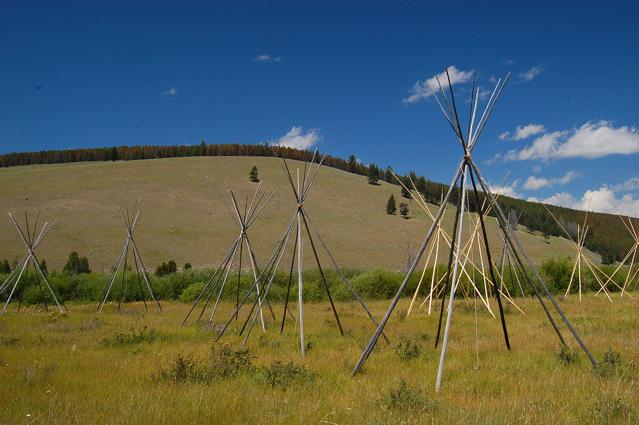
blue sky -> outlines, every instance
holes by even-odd
[[[299,146],[308,145],[344,158],[352,153],[363,161],[392,166],[403,173],[411,169],[435,181],[448,182],[462,152],[423,82],[449,67],[454,67],[460,107],[466,113],[473,69],[483,90],[492,90],[494,78],[513,73],[475,152],[487,177],[497,186],[508,172],[506,192],[522,198],[532,198],[580,208],[639,215],[639,119],[636,99],[639,94],[639,29],[639,5],[635,2],[483,2],[437,2],[236,2],[40,2],[4,0],[0,17],[0,152],[136,144],[190,144],[205,140],[210,143],[259,143],[279,140]]]

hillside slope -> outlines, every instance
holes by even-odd
[[[95,162],[29,166],[0,169],[1,198],[0,203],[0,258],[15,259],[23,254],[23,246],[5,211],[11,210],[22,218],[22,212],[41,210],[43,219],[56,221],[56,226],[39,250],[51,268],[60,269],[69,253],[74,250],[89,257],[93,270],[107,270],[112,266],[126,236],[117,207],[132,207],[136,199],[142,203],[142,213],[136,236],[146,264],[150,268],[173,257],[179,265],[189,262],[196,266],[216,265],[237,235],[238,229],[231,211],[228,191],[232,190],[242,199],[255,190],[255,184],[248,183],[248,172],[253,165],[258,166],[263,190],[277,192],[249,232],[259,259],[266,259],[281,237],[295,208],[295,203],[288,183],[277,159],[264,157],[190,157],[133,161]],[[384,213],[386,202],[391,193],[401,203],[400,187],[382,182],[378,187],[367,184],[366,178],[328,167],[323,167],[306,203],[310,215],[342,266],[361,268],[381,267],[397,271],[403,267],[409,252],[417,250],[430,224],[424,213],[412,201],[410,221]],[[534,261],[540,263],[545,256],[574,255],[564,240],[555,237],[545,240],[541,235],[529,233],[519,226],[518,235]],[[489,234],[497,255],[501,252],[495,219],[488,218]],[[454,208],[448,208],[444,222],[450,232]],[[305,248],[305,267],[314,267],[310,249]],[[303,167],[303,162],[289,161],[290,168]]]

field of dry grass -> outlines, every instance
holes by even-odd
[[[507,315],[513,351],[504,350],[499,323],[481,309],[476,316],[472,300],[460,300],[456,306],[442,393],[433,392],[439,351],[432,349],[437,317],[421,313],[405,316],[408,299],[403,299],[386,329],[392,344],[380,343],[361,374],[350,378],[350,372],[373,328],[356,303],[337,304],[348,336],[340,337],[327,304],[306,304],[306,331],[310,348],[304,361],[300,358],[297,332],[292,322],[282,336],[271,321],[266,333],[256,329],[249,343],[252,367],[243,362],[247,356],[212,357],[212,348],[218,355],[223,344],[239,348],[236,329],[215,344],[213,330],[192,325],[181,328],[179,324],[188,307],[182,303],[164,303],[164,314],[145,312],[140,304],[128,304],[120,315],[112,304],[101,318],[96,316],[94,306],[72,304],[68,315],[39,312],[34,307],[0,318],[0,424],[311,424],[416,424],[420,423],[525,424],[630,424],[639,421],[637,402],[639,347],[639,300],[627,297],[612,304],[603,298],[589,295],[580,304],[574,296],[561,304],[598,360],[610,349],[621,357],[608,354],[606,365],[595,372],[583,354],[559,357],[559,342],[534,299],[519,300],[527,315],[510,310]],[[389,301],[372,302],[374,313],[380,317]],[[219,318],[229,315],[229,304]],[[237,371],[223,376],[222,370]]]
[[[41,210],[43,219],[56,220],[56,225],[39,250],[51,268],[60,269],[73,249],[88,257],[92,268],[97,271],[106,271],[113,265],[126,235],[116,207],[132,207],[136,199],[142,203],[142,214],[136,235],[147,266],[153,268],[172,257],[180,265],[190,261],[195,267],[214,265],[219,261],[237,235],[238,229],[230,209],[229,190],[234,190],[240,199],[254,192],[255,185],[248,182],[248,174],[253,164],[258,167],[264,190],[277,193],[250,231],[259,259],[267,258],[284,231],[295,205],[288,183],[277,159],[258,157],[196,157],[120,162],[80,163],[26,166],[1,169],[2,195],[0,201],[0,258],[14,259],[23,255],[23,246],[6,213]],[[385,204],[391,193],[401,202],[399,186],[382,183],[378,186],[369,185],[364,177],[326,167],[322,169],[306,203],[308,212],[342,266],[364,269],[377,268],[400,270],[406,262],[407,255],[418,248],[431,222],[415,203],[411,203],[412,218],[408,220],[385,214]],[[547,240],[538,234],[531,234],[520,228],[518,235],[533,260],[538,264],[547,256],[574,255],[564,240],[553,237]],[[500,253],[495,219],[488,218],[489,236]],[[454,210],[451,206],[444,219],[445,228],[451,230]],[[302,163],[291,161],[291,168],[302,167]],[[309,257],[305,267],[314,267]]]

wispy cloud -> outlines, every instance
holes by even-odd
[[[500,65],[505,66],[510,66],[514,64],[514,60],[513,60],[509,58],[502,58],[500,61]]]
[[[551,187],[559,185],[564,185],[570,182],[579,177],[579,173],[573,171],[569,171],[561,177],[553,178],[547,178],[543,177],[529,176],[523,184],[523,188],[529,190],[538,190],[545,187]]]
[[[281,57],[279,56],[273,56],[269,54],[261,54],[254,58],[255,63],[256,62],[267,63],[277,63],[281,61]]]
[[[529,145],[520,150],[513,150],[498,156],[506,160],[532,160],[537,159],[546,161],[561,158],[583,158],[592,159],[612,155],[627,155],[639,153],[639,132],[637,128],[625,126],[615,127],[608,121],[600,121],[596,122],[588,122],[576,129],[552,132],[541,135]]]
[[[445,71],[424,80],[415,82],[407,97],[401,101],[405,104],[413,104],[425,99],[433,95],[433,89],[438,90],[440,83],[443,89],[448,88],[448,78]],[[450,81],[452,85],[470,81],[473,75],[473,71],[464,71],[457,69],[454,65],[447,68],[450,77]]]
[[[630,191],[639,190],[639,177],[633,177],[620,184],[612,185],[610,189],[616,192],[626,192]]]
[[[162,95],[165,96],[176,96],[178,92],[177,88],[171,87],[173,88],[171,88],[167,90],[162,92]]]
[[[521,140],[526,139],[535,135],[545,132],[545,126],[538,124],[530,124],[523,126],[517,126],[513,134],[507,131],[499,135],[500,140],[512,140],[517,141]]]
[[[293,126],[290,131],[283,136],[274,141],[267,142],[272,145],[277,145],[285,147],[289,147],[303,150],[308,149],[321,141],[323,137],[319,129],[310,129],[305,132],[301,126]]]
[[[519,74],[520,81],[527,82],[531,81],[544,71],[544,68],[540,65],[535,65],[530,69],[526,71]]]

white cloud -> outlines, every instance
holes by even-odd
[[[538,134],[544,133],[546,130],[544,126],[539,124],[531,124],[526,125],[522,126],[517,126],[513,135],[508,131],[502,133],[498,136],[502,140],[512,140],[517,141],[525,139]]]
[[[623,192],[630,191],[639,190],[639,177],[633,177],[620,184],[618,184],[611,186],[611,190],[615,191],[616,192]]]
[[[303,128],[299,126],[294,126],[288,133],[276,140],[268,142],[269,144],[305,150],[310,148],[321,140],[322,136],[319,129],[309,129],[308,131],[304,132]]]
[[[163,92],[162,91],[162,95],[167,96],[176,96],[178,91],[177,88],[173,88],[173,87],[169,89]]]
[[[502,58],[500,61],[500,65],[505,66],[509,66],[514,64],[514,60],[513,60],[509,58]]]
[[[544,71],[543,67],[540,65],[536,65],[527,71],[520,73],[519,76],[520,80],[526,82],[532,81],[533,79]]]
[[[432,89],[439,90],[439,83],[445,90],[448,86],[448,78],[445,71],[425,80],[416,82],[411,89],[408,97],[405,98],[401,101],[406,104],[413,104],[425,99],[433,95]],[[469,82],[473,75],[473,71],[464,71],[457,69],[454,65],[447,68],[450,78],[451,84]]]
[[[627,155],[639,153],[639,132],[637,128],[624,126],[615,128],[609,121],[601,121],[597,122],[588,122],[576,129],[547,133],[537,138],[528,146],[520,150],[511,150],[503,156],[507,160],[530,160],[534,159],[547,160],[558,158],[585,158],[592,159],[616,154]]]
[[[261,62],[265,63],[269,62],[276,63],[280,62],[281,58],[282,57],[276,56],[272,56],[268,54],[261,54],[254,58],[255,63],[256,62]]]
[[[565,192],[561,192],[540,201],[541,202],[575,209],[584,210],[588,209],[599,212],[632,216],[639,217],[639,199],[635,198],[632,194],[627,194],[620,197],[616,197],[614,192],[607,186],[603,186],[595,190],[587,190],[580,199],[576,199],[573,195]]]
[[[550,187],[558,185],[564,185],[572,181],[580,175],[576,172],[572,171],[568,171],[565,175],[560,177],[554,178],[548,178],[532,176],[529,176],[525,182],[524,181],[523,187],[528,190],[537,190],[546,187]]]
[[[515,180],[509,185],[502,185],[494,187],[491,185],[489,185],[491,191],[495,194],[502,195],[514,198],[521,198],[520,192],[518,194],[517,188],[519,184],[519,180]]]

